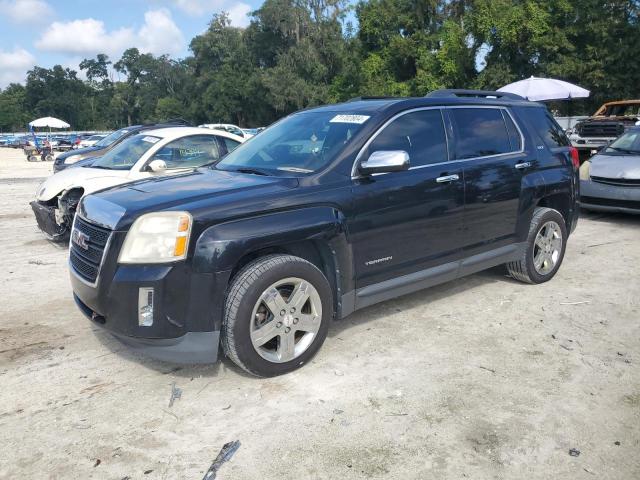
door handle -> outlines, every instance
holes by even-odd
[[[531,162],[523,162],[515,165],[515,168],[520,170],[525,169],[531,167]]]
[[[451,174],[453,175],[447,175],[436,178],[436,182],[439,183],[448,183],[450,182],[459,180],[459,175],[455,174]]]

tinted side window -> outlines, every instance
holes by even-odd
[[[513,151],[519,151],[523,149],[522,142],[522,138],[515,125],[509,113],[503,110],[503,117],[505,120],[510,141],[511,147]]]
[[[169,143],[163,147],[154,155],[154,159],[159,159],[164,160],[168,169],[175,168],[194,168],[217,160],[222,157],[216,136],[212,135],[194,135],[178,139]]]
[[[505,122],[500,109],[494,108],[458,108],[449,110],[457,128],[456,147],[456,158],[464,159],[508,153],[514,150],[511,145]]]
[[[395,120],[384,129],[373,141],[368,150],[370,154],[376,151],[385,150],[405,150],[409,155],[411,167],[443,162],[448,160],[444,127],[440,110],[423,110],[405,114]]]
[[[226,153],[233,151],[240,143],[236,141],[226,137],[220,137],[226,148]]]
[[[549,148],[569,146],[570,143],[564,132],[551,115],[546,108],[537,107],[535,108],[527,108],[526,110],[531,126],[540,136]]]

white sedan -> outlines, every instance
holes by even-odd
[[[107,136],[105,135],[100,134],[96,135],[93,135],[87,138],[80,141],[78,145],[78,148],[83,148],[95,145],[95,144]]]
[[[191,127],[171,127],[144,131],[127,139],[89,165],[76,168],[65,169],[53,175],[43,182],[38,189],[35,200],[31,204],[39,227],[51,241],[65,241],[70,231],[78,202],[83,196],[96,191],[138,180],[162,175],[184,173],[204,165],[214,163],[246,140],[229,132],[217,130],[207,130]]]
[[[199,128],[206,128],[216,130],[225,131],[244,138],[245,140],[250,138],[254,136],[254,134],[249,133],[237,126],[232,124],[223,124],[217,123],[219,124],[205,124],[199,125]]]

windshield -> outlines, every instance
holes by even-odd
[[[141,134],[137,134],[127,139],[106,153],[91,165],[94,168],[99,168],[117,170],[129,170],[160,138],[153,136]]]
[[[256,170],[268,174],[275,174],[279,172],[310,173],[318,170],[330,163],[368,119],[367,115],[339,114],[332,112],[315,112],[311,111],[293,115],[275,124],[240,146],[218,163],[215,168],[223,170]]]
[[[103,138],[95,144],[96,146],[105,147],[109,146],[131,130],[125,128],[115,131]]]
[[[610,144],[606,149],[606,153],[633,154],[640,154],[640,129],[635,131],[631,131],[624,134]]]
[[[640,116],[640,103],[632,103],[630,104],[625,104],[611,105],[607,106],[604,115],[607,116]]]

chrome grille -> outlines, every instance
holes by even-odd
[[[74,242],[74,235],[72,231],[70,243],[70,263],[74,271],[79,277],[92,284],[96,283],[100,268],[111,232],[110,230],[90,223],[77,215],[74,224],[74,229],[88,237],[86,243],[87,249],[83,248]]]
[[[607,122],[597,121],[595,122],[587,122],[577,126],[577,131],[581,137],[617,137],[623,133],[625,129],[623,124],[619,122]]]
[[[613,178],[608,178],[595,176],[591,176],[591,180],[595,182],[609,185],[627,187],[640,187],[640,179],[635,179]]]

